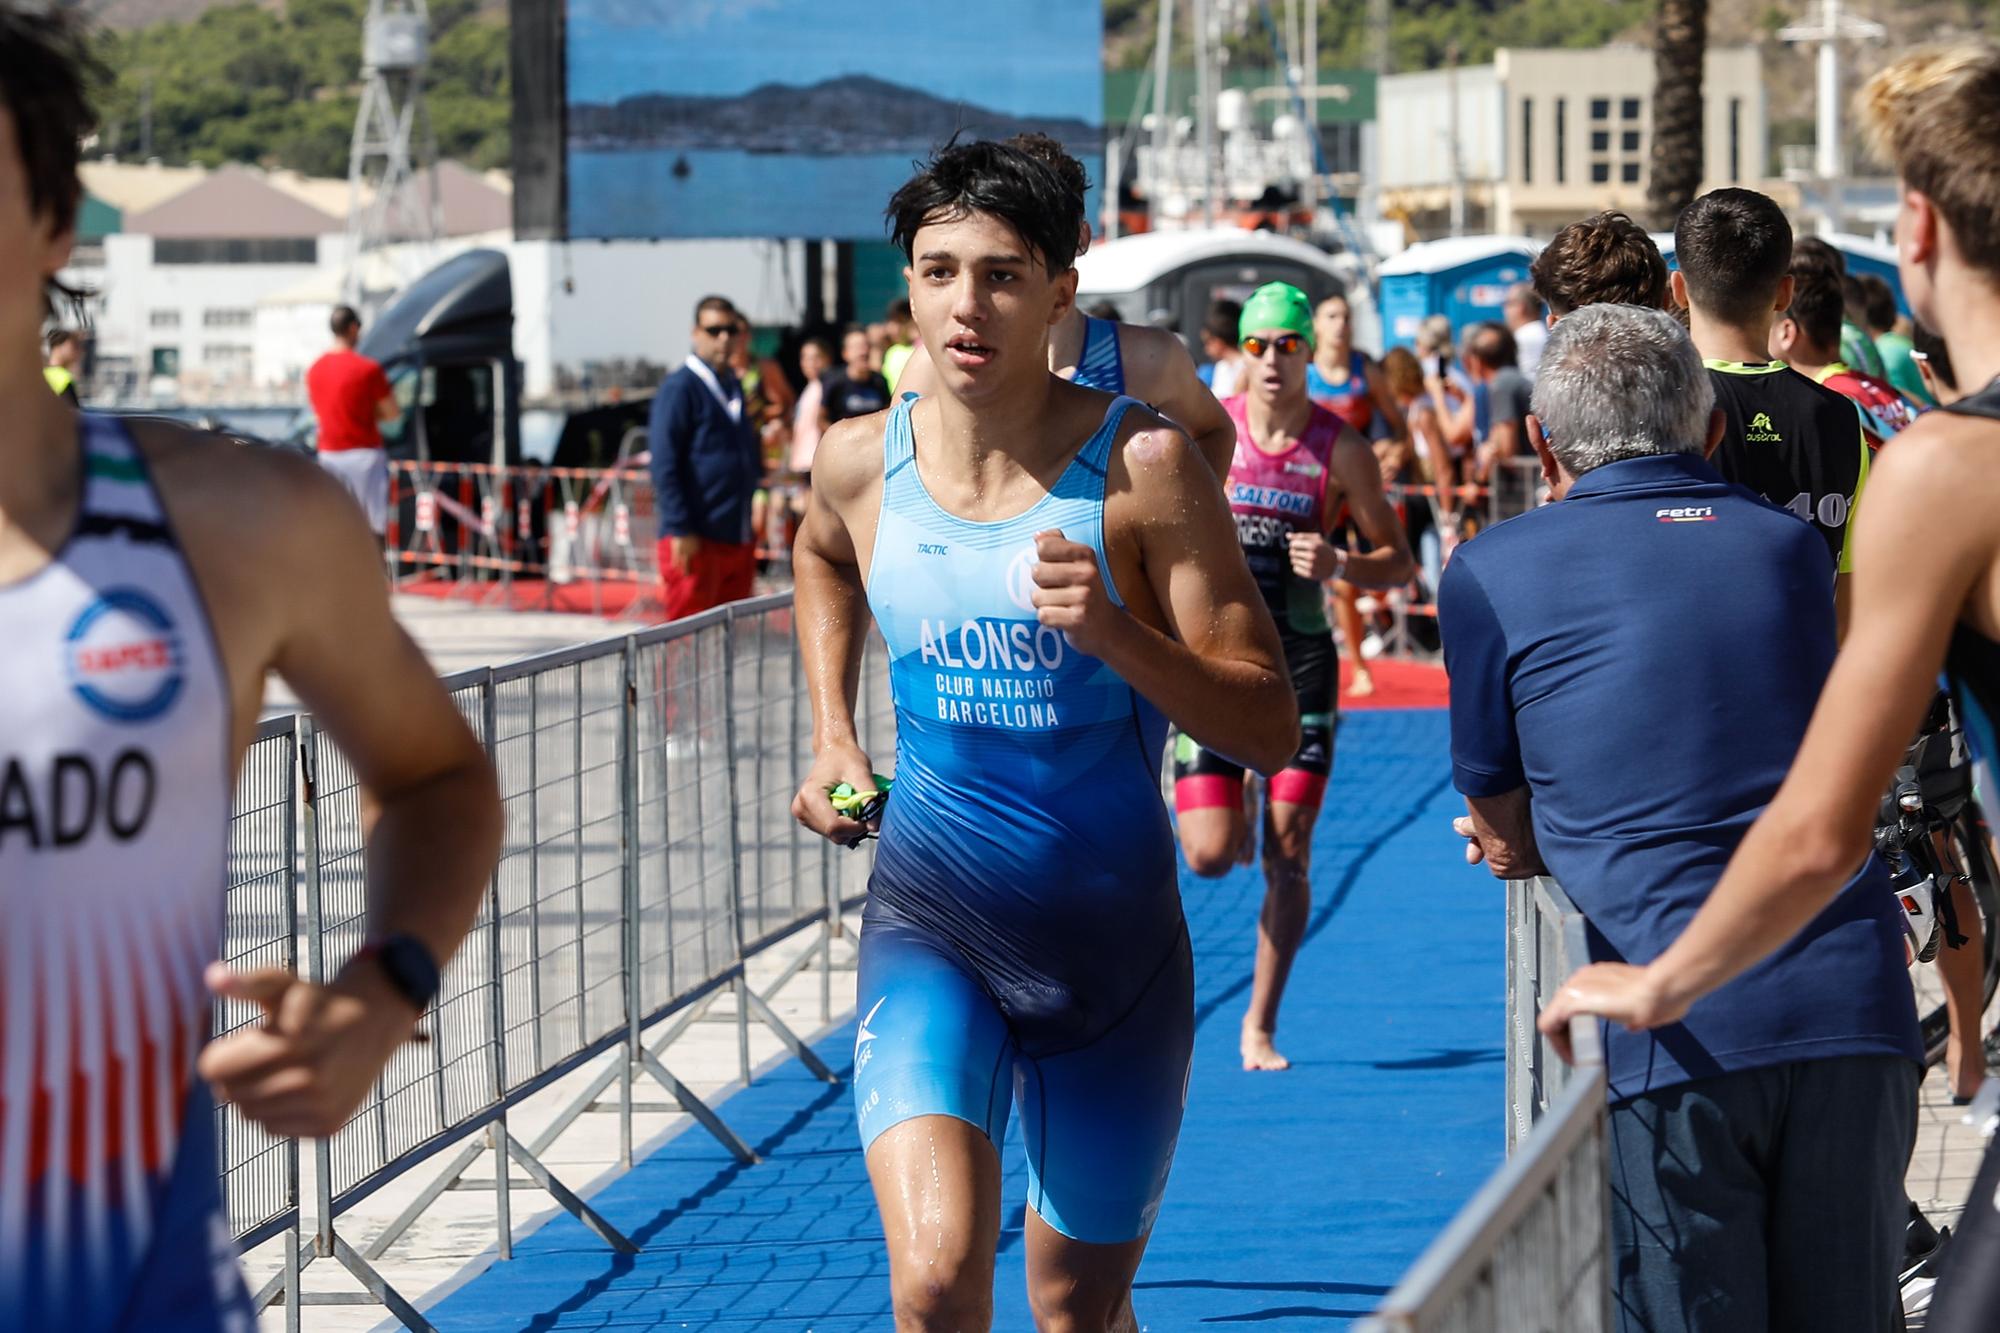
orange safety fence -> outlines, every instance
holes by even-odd
[[[611,468],[570,468],[392,460],[385,552],[396,591],[471,600],[483,605],[653,619],[660,615],[656,512],[646,455],[640,453]],[[803,509],[802,487],[787,477],[768,482],[758,531],[760,563],[782,583],[790,562],[790,542]]]

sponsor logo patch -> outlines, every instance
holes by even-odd
[[[1299,517],[1311,516],[1315,498],[1308,494],[1272,487],[1239,483],[1232,486],[1230,498],[1234,506],[1274,511],[1282,514]]]
[[[131,588],[105,590],[73,623],[63,643],[66,673],[74,694],[96,712],[112,721],[134,723],[157,719],[172,707],[185,685],[185,664],[181,635],[166,611],[148,595]]]
[[[1656,518],[1659,522],[1673,523],[1711,522],[1717,520],[1712,506],[1689,506],[1687,507],[1663,508],[1656,511]]]

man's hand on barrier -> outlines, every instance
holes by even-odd
[[[263,1022],[211,1043],[201,1054],[197,1069],[223,1099],[236,1104],[246,1117],[278,1136],[325,1137],[338,1130],[358,1108],[394,1050],[411,1038],[418,1012],[376,965],[350,967],[328,986],[314,985],[279,967],[240,972],[217,962],[208,968],[204,981],[215,995],[254,1003],[264,1010]]]
[[[1454,834],[1466,840],[1465,859],[1468,866],[1477,866],[1485,862],[1485,851],[1480,841],[1472,820],[1469,816],[1460,816],[1453,819],[1452,826]]]
[[[1636,1032],[1678,1022],[1687,1012],[1688,1004],[1669,997],[1648,968],[1625,963],[1591,963],[1572,974],[1537,1017],[1537,1028],[1548,1037],[1564,1062],[1574,1063],[1569,1034],[1571,1019],[1579,1015],[1597,1016]]]
[[[830,792],[844,782],[860,792],[876,788],[873,766],[868,756],[857,745],[846,743],[825,746],[816,755],[814,762],[792,803],[792,815],[802,825],[842,846],[854,847],[879,827],[880,812],[865,822],[851,819],[834,808]]]
[[[1466,840],[1465,856],[1468,866],[1486,865],[1496,878],[1507,880],[1529,878],[1547,873],[1535,842],[1525,787],[1497,798],[1468,799],[1470,814],[1453,819],[1453,832]]]

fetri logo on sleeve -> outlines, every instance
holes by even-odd
[[[1712,506],[1687,506],[1685,507],[1663,508],[1656,510],[1656,519],[1663,523],[1686,523],[1711,522],[1717,519]]]

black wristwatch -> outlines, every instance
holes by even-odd
[[[393,987],[421,1011],[427,1008],[440,988],[440,970],[428,947],[411,935],[399,933],[387,936],[364,946],[356,958],[373,957]]]

